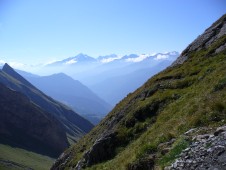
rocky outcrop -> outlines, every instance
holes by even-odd
[[[202,49],[208,48],[209,46],[215,42],[220,38],[225,35],[226,35],[226,15],[224,15],[216,22],[210,27],[201,35],[196,38],[181,54],[177,59],[171,66],[175,66],[181,64],[183,64],[188,58],[190,53],[194,51],[198,51]],[[213,52],[218,53],[226,49],[226,41],[224,44],[217,48],[217,49]]]
[[[70,158],[71,152],[65,153],[63,152],[55,162],[54,165],[49,169],[52,170],[61,170],[65,168],[65,164],[67,163]]]
[[[212,134],[208,134],[198,135],[194,137],[193,136],[193,141],[190,146],[183,151],[176,160],[170,167],[166,167],[165,170],[193,170],[191,169],[202,170],[206,169],[213,170],[221,170],[226,169],[226,126],[224,126],[217,128],[217,130]]]
[[[95,141],[95,142],[92,147],[91,147],[89,151],[88,151],[83,155],[83,159],[82,159],[77,163],[76,168],[76,169],[80,169],[87,166],[90,166],[97,163],[107,160],[113,156],[114,155],[115,143],[115,134],[111,133],[107,135],[106,135]]]
[[[102,162],[111,158],[115,155],[115,151],[116,141],[115,133],[107,133],[109,134],[105,134],[101,137],[97,139],[89,150],[84,153],[82,159],[79,160],[74,168],[77,170],[83,169],[83,168],[91,166],[97,163],[98,163]],[[51,168],[51,170],[54,170],[59,169],[57,170],[65,169],[65,164],[67,164],[71,159],[72,153],[70,152],[66,153],[62,153],[60,157],[56,160],[54,164]]]
[[[151,155],[147,158],[145,158],[141,159],[134,163],[128,165],[128,166],[127,170],[154,170],[155,158],[155,156]]]
[[[113,134],[108,134],[110,135],[101,138],[96,141],[89,151],[85,153],[84,158],[87,165],[89,166],[102,161],[105,160],[106,160],[112,157],[113,154],[114,156],[114,151],[111,149],[114,148],[114,141],[115,135]]]

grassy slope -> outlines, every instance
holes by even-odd
[[[141,106],[145,107],[149,103],[156,100],[162,101],[162,100],[176,95],[180,96],[177,100],[173,99],[169,104],[163,104],[163,109],[158,114],[156,122],[149,127],[140,137],[134,140],[113,159],[104,163],[94,166],[89,169],[125,169],[128,164],[132,162],[137,161],[142,157],[146,157],[152,148],[157,148],[158,144],[169,141],[172,138],[176,137],[178,140],[175,145],[175,147],[181,146],[180,141],[181,140],[180,135],[192,127],[211,126],[217,126],[226,123],[226,64],[226,52],[216,55],[211,55],[211,51],[217,46],[226,42],[226,35],[219,41],[207,50],[200,51],[192,54],[187,62],[176,68],[170,68],[159,74],[150,80],[142,87],[135,92],[144,91],[152,88],[156,83],[160,83],[164,88],[158,91],[153,95],[143,101],[141,101],[134,105],[134,109],[135,109]],[[163,156],[157,150],[158,159],[157,166],[164,166],[170,163],[175,157],[169,158],[169,155]],[[149,120],[146,120],[140,124],[145,124]],[[178,76],[184,78],[177,79]]]
[[[176,138],[177,140],[172,151],[176,153],[181,149],[186,147],[186,142],[179,136],[192,127],[211,126],[215,126],[225,124],[226,118],[226,50],[218,54],[214,54],[215,49],[226,42],[226,35],[219,40],[209,48],[190,54],[189,59],[182,65],[177,66],[173,68],[169,68],[153,77],[140,88],[133,93],[128,95],[124,100],[119,103],[100,125],[96,127],[87,135],[82,139],[72,148],[74,157],[67,165],[67,167],[76,165],[77,161],[81,158],[85,150],[89,149],[98,134],[104,131],[105,127],[104,122],[110,119],[116,113],[124,109],[124,117],[115,128],[118,133],[118,138],[125,142],[126,147],[120,146],[116,149],[116,156],[110,160],[96,165],[87,169],[125,169],[130,164],[139,161],[139,159],[144,158],[152,151],[157,155],[156,167],[161,167],[170,163],[176,156],[169,156],[175,153],[170,153],[165,156],[161,155],[161,151],[156,149],[159,144],[168,141],[172,138]],[[133,122],[136,115],[142,115],[142,118],[139,117],[135,119],[135,125],[131,127],[126,127],[125,122]],[[154,92],[151,96],[141,97],[149,92]],[[133,103],[130,107],[126,107],[132,102]],[[157,88],[157,90],[152,90]]]
[[[0,169],[3,170],[8,170],[21,169],[17,166],[7,166],[2,163],[1,164],[1,160],[6,160],[14,162],[24,166],[29,167],[36,170],[49,170],[54,161],[52,158],[34,153],[35,152],[30,152],[22,149],[16,148],[11,147],[7,145],[0,144]]]

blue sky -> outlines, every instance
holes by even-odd
[[[94,57],[115,53],[121,55],[135,53],[139,54],[146,53],[173,51],[181,51],[216,20],[226,12],[226,0],[0,0],[0,59],[9,62],[19,62],[27,64],[36,64],[65,58],[77,55],[79,53],[84,53]]]

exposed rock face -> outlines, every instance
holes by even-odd
[[[196,38],[181,54],[178,58],[171,66],[175,66],[181,64],[183,64],[188,58],[189,53],[200,50],[204,48],[207,48],[216,41],[224,35],[226,35],[226,15],[224,15],[223,17],[216,22],[210,27],[201,35]],[[219,47],[215,50],[215,53],[218,53],[222,51],[226,48],[226,41],[225,44]]]
[[[151,158],[147,158],[139,160],[139,162],[135,163],[129,165],[127,169],[130,170],[154,170],[154,158],[150,157]]]
[[[207,134],[195,136],[191,145],[182,152],[179,157],[171,166],[172,167],[166,167],[165,170],[189,170],[193,169],[202,170],[206,169],[213,170],[221,170],[226,169],[226,126],[222,126],[224,127],[220,127],[214,132],[214,136],[213,134]]]
[[[116,142],[115,133],[108,133],[110,134],[105,134],[101,137],[96,140],[91,148],[87,151],[85,153],[83,156],[83,158],[79,161],[78,162],[75,168],[77,170],[83,169],[84,168],[109,159],[116,153],[114,151]],[[51,170],[59,169],[63,169],[65,168],[64,166],[71,158],[71,153],[64,154],[64,152],[56,161],[52,167]]]
[[[114,151],[111,149],[114,148],[114,134],[110,134],[110,135],[103,137],[97,140],[91,148],[84,156],[85,161],[88,166],[90,166],[96,163],[100,162],[104,160],[106,160],[112,157],[113,154],[114,156]]]
[[[76,166],[76,169],[80,169],[81,167],[90,166],[97,163],[101,162],[110,158],[114,155],[115,136],[114,134],[110,134],[105,136],[104,136],[96,141],[95,141],[94,145],[90,148],[90,150],[85,153],[82,160],[80,160]]]
[[[54,164],[51,168],[51,170],[59,170],[64,169],[65,165],[65,162],[66,164],[69,158],[70,158],[71,152],[70,152],[66,154],[64,153],[63,152],[57,160],[56,160]]]

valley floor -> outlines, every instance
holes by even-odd
[[[19,148],[15,148],[7,145],[0,144],[0,170],[5,170],[26,169],[45,170],[50,169],[50,168],[54,161],[54,159],[49,157],[38,154],[24,150]]]

